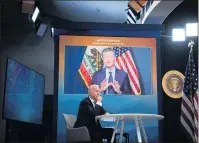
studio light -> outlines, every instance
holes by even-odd
[[[183,29],[173,29],[172,32],[172,40],[175,41],[185,41],[185,30]]]
[[[35,22],[38,16],[40,11],[39,11],[38,7],[36,7],[32,16],[32,21]]]
[[[43,37],[45,34],[48,28],[48,25],[44,23],[40,22],[37,22],[39,23],[35,25],[36,31],[36,35],[41,36],[39,37]]]
[[[186,35],[187,37],[192,36],[198,36],[197,25],[199,24],[195,23],[187,23],[186,26]]]
[[[54,28],[52,26],[51,31],[54,35]]]

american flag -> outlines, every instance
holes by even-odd
[[[189,58],[186,69],[184,82],[183,89],[183,94],[181,108],[181,116],[180,118],[182,126],[185,132],[190,138],[192,142],[198,142],[198,92],[197,94],[198,86],[198,80],[196,68],[194,61],[193,54],[193,50],[191,49],[189,56]]]
[[[125,71],[127,73],[128,73],[129,78],[131,87],[132,89],[133,94],[132,92],[132,94],[136,95],[140,95],[141,93],[140,85],[139,80],[139,74],[135,64],[129,48],[127,47],[114,47],[113,49],[115,53],[116,59],[116,63],[115,63],[117,68],[118,68]]]

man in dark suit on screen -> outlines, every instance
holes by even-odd
[[[74,126],[74,128],[85,126],[86,126],[89,132],[92,142],[102,142],[102,139],[107,139],[108,143],[109,141],[110,143],[113,132],[113,129],[111,128],[102,128],[99,122],[95,120],[95,117],[99,115],[108,114],[102,106],[102,98],[100,95],[100,89],[98,85],[91,85],[89,88],[88,94],[90,96],[82,100],[79,106],[79,108],[76,122]]]
[[[112,48],[107,48],[103,50],[101,55],[102,55],[103,62],[105,67],[100,70],[99,70],[96,72],[94,74],[92,78],[92,83],[90,84],[96,84],[100,86],[101,93],[106,94],[132,94],[132,90],[130,84],[129,78],[127,73],[122,70],[116,68],[115,65],[115,54]]]

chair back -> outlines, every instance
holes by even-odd
[[[76,121],[76,117],[73,115],[66,114],[62,113],[63,116],[65,120],[67,128],[73,128]]]

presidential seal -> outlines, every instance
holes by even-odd
[[[172,71],[168,71],[164,76],[162,80],[162,86],[164,91],[169,97],[177,99],[182,97],[183,84],[184,76],[183,74],[178,71],[174,70],[170,70]]]

